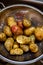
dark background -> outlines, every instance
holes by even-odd
[[[39,9],[43,12],[43,4],[30,2],[28,1],[29,2],[18,0],[0,0],[0,2],[4,3],[5,6],[8,6],[14,4],[27,4],[35,7]],[[11,64],[4,62],[1,60],[0,61],[0,65],[11,65]],[[43,65],[39,60],[38,62],[31,64],[29,65]],[[1,6],[0,4],[0,8],[4,8]]]
[[[28,4],[28,5],[31,5],[43,11],[43,4],[40,4],[40,3],[33,3],[33,2],[26,1],[26,0],[24,1],[24,0],[0,0],[0,2],[3,2],[5,6],[8,6],[13,4],[19,4],[20,3],[20,4]],[[40,0],[41,1],[41,0]],[[43,0],[42,1],[43,1]]]

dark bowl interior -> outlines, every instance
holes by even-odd
[[[35,26],[42,26],[43,24],[43,15],[40,14],[40,13],[33,9],[28,7],[22,6],[15,6],[17,7],[12,7],[5,10],[0,13],[0,32],[4,30],[3,29],[4,25],[6,25],[6,19],[5,21],[6,17],[10,16],[14,16],[15,14],[15,12],[20,11],[28,11],[27,15],[26,16],[28,20],[28,18],[32,21],[32,25]],[[40,42],[36,41],[36,43],[37,43],[39,47],[39,51],[37,53],[33,53],[29,52],[22,54],[24,55],[19,56],[13,55],[15,56],[11,56],[7,50],[5,49],[4,45],[5,44],[0,42],[0,54],[7,58],[11,60],[18,61],[27,61],[35,58],[39,56],[43,53],[43,41]]]

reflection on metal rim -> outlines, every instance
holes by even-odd
[[[43,53],[42,55],[38,57],[35,59],[28,61],[21,62],[15,61],[10,60],[6,58],[1,55],[0,54],[0,59],[1,59],[12,64],[30,64],[35,62],[43,58]]]
[[[38,1],[40,0],[23,0],[21,1],[31,2],[41,4],[43,4],[43,1],[42,0]]]
[[[18,6],[22,6],[31,8],[37,11],[43,15],[43,12],[42,12],[38,9],[29,5],[21,4],[18,4],[14,5],[8,6],[4,8],[0,11],[1,12],[9,8]]]

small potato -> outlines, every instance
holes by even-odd
[[[29,50],[29,46],[27,45],[20,45],[20,46],[24,52],[28,52]]]
[[[35,36],[33,35],[30,36],[30,41],[33,42],[35,41]]]
[[[30,47],[31,52],[37,53],[36,52],[38,51],[38,47],[37,44],[30,44],[29,49]]]
[[[17,24],[14,18],[14,17],[8,17],[7,20],[8,25],[11,27],[14,25],[18,25]]]
[[[12,49],[14,42],[13,38],[9,37],[11,38],[9,38],[5,41],[5,45],[4,43],[6,49],[9,51]]]
[[[19,48],[19,46],[16,41],[13,46],[13,49],[18,48]]]
[[[43,25],[41,28],[43,29]]]
[[[30,42],[30,38],[26,36],[22,35],[18,35],[20,36],[17,36],[16,41],[20,44],[28,44]]]
[[[18,26],[21,28],[23,28],[23,23],[20,19],[19,21],[17,21]]]
[[[36,36],[32,35],[28,38],[30,38],[30,42],[28,43],[29,45],[34,43],[35,41],[35,37]]]
[[[27,36],[32,34],[33,32],[34,34],[35,28],[36,27],[31,27],[29,28],[25,30],[24,29],[24,34],[27,35]]]
[[[23,50],[19,48],[15,48],[17,49],[11,49],[10,52],[11,55],[22,55],[23,54]]]
[[[4,28],[4,33],[8,36],[12,36],[12,31],[11,33],[10,27],[6,26]]]
[[[23,34],[23,31],[19,26],[15,25],[17,26],[12,26],[11,28],[12,32],[14,35],[18,35]]]
[[[26,19],[23,19],[23,25],[26,27],[30,27],[31,25],[31,21]]]
[[[36,38],[40,41],[43,40],[43,27],[41,28],[42,27],[37,27],[35,30],[35,34]]]
[[[6,40],[6,36],[5,33],[0,33],[0,41],[5,41]]]
[[[30,41],[29,45],[34,44],[36,43],[34,41]]]

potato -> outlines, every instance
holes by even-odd
[[[18,26],[21,28],[23,28],[23,23],[20,19],[19,21],[17,21]]]
[[[37,53],[36,52],[38,51],[38,45],[36,44],[30,44],[29,49],[30,47],[31,52]]]
[[[29,50],[29,46],[27,45],[23,45],[21,44],[20,46],[24,52],[28,52]]]
[[[16,26],[12,26],[11,28],[12,32],[14,35],[18,35],[23,34],[23,30],[17,25]]]
[[[11,38],[9,38],[5,41],[5,45],[4,43],[6,49],[8,50],[6,51],[10,51],[12,49],[14,42],[13,38],[9,37]]]
[[[35,28],[36,27],[31,27],[29,28],[25,30],[24,29],[24,34],[27,35],[27,36],[32,34],[33,32],[34,34]]]
[[[30,38],[26,36],[22,35],[18,35],[20,36],[17,36],[16,41],[20,44],[28,44],[30,42]]]
[[[23,19],[23,25],[26,27],[30,27],[31,25],[31,21],[26,19],[27,18]]]
[[[35,35],[38,41],[39,39],[39,41],[43,40],[43,27],[41,28],[42,27],[37,27],[35,30]]]
[[[8,36],[12,36],[12,33],[9,26],[5,26],[4,29],[4,33]]]
[[[31,35],[30,37],[30,41],[33,42],[35,41],[35,35]]]
[[[5,41],[6,40],[6,36],[5,33],[0,33],[0,41]]]
[[[11,49],[10,52],[11,55],[22,55],[23,54],[23,50],[19,48],[15,48],[17,49]]]
[[[17,24],[14,18],[14,17],[8,17],[7,20],[8,25],[11,27],[14,25],[18,25]]]
[[[18,48],[19,48],[19,46],[17,42],[14,42],[13,49]]]

